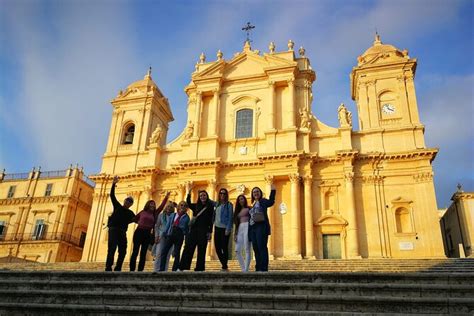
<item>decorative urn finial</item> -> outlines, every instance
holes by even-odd
[[[204,53],[202,52],[200,55],[199,59],[201,64],[202,64],[206,61],[206,57]]]
[[[305,57],[305,50],[303,46],[302,45],[299,49],[299,53],[301,57]]]
[[[288,42],[288,49],[289,51],[293,51],[294,49],[294,42],[290,39]]]
[[[275,44],[272,40],[272,43],[271,41],[269,45],[268,49],[269,47],[270,54],[273,54],[275,52],[275,48],[276,48]]]
[[[223,56],[223,54],[221,50],[219,49],[217,53],[217,58],[219,61],[222,60]]]

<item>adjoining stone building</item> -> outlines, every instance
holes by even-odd
[[[474,257],[474,253],[472,247],[474,243],[474,192],[464,192],[459,184],[457,191],[453,195],[451,199],[453,201],[441,217],[440,224],[443,237],[444,250],[447,257],[457,258],[464,257]]]
[[[272,182],[277,188],[276,204],[268,211],[273,231],[269,241],[269,251],[273,258],[423,258],[444,257],[433,180],[432,162],[437,153],[437,148],[427,148],[424,139],[424,126],[420,120],[414,82],[417,60],[408,56],[408,51],[384,44],[377,35],[372,46],[359,56],[350,76],[351,95],[356,104],[359,130],[354,130],[352,113],[342,104],[333,108],[339,119],[339,127],[331,127],[318,120],[312,113],[313,94],[311,89],[317,77],[302,47],[295,53],[293,41],[288,41],[288,49],[278,52],[272,42],[267,53],[254,50],[247,41],[242,51],[225,60],[222,51],[217,51],[217,59],[209,62],[201,55],[185,91],[187,95],[187,125],[180,135],[170,143],[166,143],[169,124],[174,118],[168,101],[152,79],[150,70],[143,80],[132,83],[112,100],[113,112],[107,147],[103,156],[101,173],[91,177],[97,183],[82,261],[105,261],[108,231],[103,228],[112,209],[108,196],[114,174],[121,177],[117,190],[119,201],[132,194],[135,199],[134,211],[140,210],[148,199],[161,200],[165,191],[172,191],[172,200],[181,201],[192,183],[194,200],[198,190],[206,189],[214,200],[220,187],[228,188],[232,201],[242,192],[249,197],[251,188],[258,185],[268,194]],[[214,254],[211,243],[208,255]],[[128,230],[130,241],[134,229]]]
[[[55,262],[80,261],[88,227],[94,183],[84,176],[82,169],[71,167],[65,170],[43,172],[34,168],[30,173],[7,174],[3,171],[0,175],[0,261],[16,260],[15,258],[39,262]]]

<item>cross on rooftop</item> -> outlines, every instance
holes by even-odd
[[[251,26],[250,22],[247,22],[247,25],[242,28],[243,31],[246,31],[247,38],[246,39],[247,42],[251,42],[250,37],[249,39],[250,31],[256,27],[252,25]]]

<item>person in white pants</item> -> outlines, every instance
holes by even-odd
[[[154,228],[155,234],[155,243],[153,247],[152,253],[153,253],[155,257],[154,264],[154,272],[160,271],[161,252],[165,245],[164,238],[165,230],[168,222],[172,217],[175,210],[175,202],[170,202],[165,208],[163,212],[159,214]],[[171,254],[172,252],[172,248],[168,254],[165,270],[167,272]]]
[[[239,195],[237,198],[234,215],[234,222],[236,226],[234,239],[236,243],[235,248],[236,256],[239,262],[240,267],[243,272],[248,272],[250,264],[251,256],[251,244],[248,237],[249,211],[249,209],[246,197],[243,195]],[[245,260],[242,255],[243,251],[245,254]]]

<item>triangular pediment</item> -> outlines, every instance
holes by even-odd
[[[266,54],[263,56],[253,52],[242,52],[227,62],[221,61],[216,63],[195,76],[193,79],[200,79],[220,77],[226,79],[232,79],[238,77],[262,75],[265,74],[266,69],[293,67],[297,66],[297,62],[290,61],[279,57]]]

